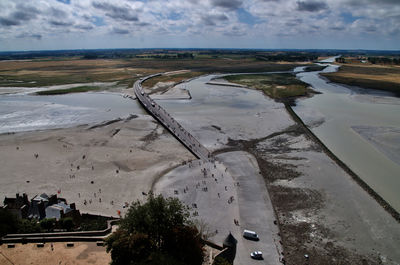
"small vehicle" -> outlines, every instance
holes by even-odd
[[[262,254],[262,252],[260,251],[255,251],[250,254],[251,258],[259,260],[263,259]]]
[[[250,240],[257,241],[259,240],[259,238],[256,232],[249,230],[244,230],[243,233],[243,237]]]
[[[141,95],[144,96],[144,92],[142,91],[141,90]]]
[[[151,102],[151,104],[154,108],[155,107],[155,103],[153,102]]]

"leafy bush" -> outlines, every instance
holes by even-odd
[[[56,219],[54,218],[46,218],[40,221],[40,227],[41,227],[47,231],[49,231],[53,229],[55,227],[56,223]]]
[[[59,223],[60,223],[62,228],[68,230],[66,231],[71,231],[74,226],[74,223],[72,218],[71,217],[68,217],[60,219]]]
[[[133,265],[140,264],[174,264],[201,265],[204,258],[204,251],[199,232],[189,219],[190,215],[188,209],[176,198],[165,198],[160,195],[156,197],[150,194],[146,203],[142,204],[139,202],[133,203],[125,216],[121,221],[118,230],[106,239],[107,251],[111,253],[112,261],[111,265],[129,264]]]

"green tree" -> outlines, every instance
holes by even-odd
[[[17,233],[23,233],[21,234],[28,233],[37,233],[41,232],[41,227],[35,219],[31,220],[25,219],[19,219],[18,222],[18,229]]]
[[[112,261],[111,265],[130,264],[134,265],[139,264],[179,264],[198,265],[202,264],[204,257],[203,244],[199,233],[189,218],[190,214],[188,208],[181,203],[178,199],[172,198],[165,198],[160,195],[155,197],[154,195],[150,194],[146,203],[142,204],[138,202],[133,203],[125,216],[120,222],[120,226],[116,232],[106,239],[107,251],[111,252]]]

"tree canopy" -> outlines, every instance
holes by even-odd
[[[111,252],[112,261],[111,265],[129,264],[133,265],[151,264],[180,265],[178,264],[198,265],[202,264],[204,257],[204,251],[201,236],[194,224],[189,220],[190,214],[188,208],[175,198],[165,198],[161,195],[157,196],[150,194],[146,202],[142,205],[139,201],[132,204],[124,218],[122,218],[118,230],[106,239],[107,251]]]

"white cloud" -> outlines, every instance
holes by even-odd
[[[13,40],[23,46],[23,40],[27,40],[25,47],[29,49],[29,41],[32,40],[48,48],[50,39],[54,45],[63,44],[62,48],[76,48],[80,45],[79,41],[85,39],[102,39],[104,48],[119,45],[116,36],[124,37],[128,42],[121,42],[121,46],[140,47],[154,45],[155,40],[161,39],[166,43],[177,44],[175,39],[188,40],[180,43],[192,43],[191,40],[201,37],[209,42],[201,44],[212,47],[217,43],[229,43],[229,38],[235,39],[242,38],[241,42],[230,42],[229,47],[235,47],[236,43],[249,47],[262,48],[281,48],[270,46],[282,42],[282,37],[291,39],[285,45],[296,48],[296,40],[308,40],[310,47],[316,48],[312,38],[325,38],[327,43],[332,43],[332,49],[339,45],[336,40],[346,34],[349,41],[361,37],[370,36],[368,47],[373,46],[377,37],[385,38],[390,47],[397,48],[400,37],[400,2],[396,0],[231,0],[150,0],[145,1],[133,0],[71,0],[69,4],[51,0],[1,0],[0,5],[0,40],[8,40],[0,43],[0,50],[12,49]],[[64,41],[53,41],[58,38]],[[140,43],[137,36],[141,36]]]

